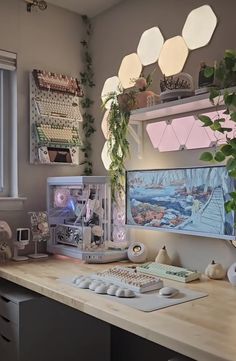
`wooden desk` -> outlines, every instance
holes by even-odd
[[[0,277],[8,280],[72,307],[153,342],[200,361],[236,361],[236,289],[226,281],[196,281],[186,286],[172,281],[165,282],[176,287],[188,287],[192,289],[209,293],[208,297],[149,313],[145,313],[115,302],[105,300],[102,296],[61,283],[57,279],[64,276],[71,276],[93,272],[107,268],[109,265],[87,265],[75,260],[57,256],[45,260],[23,263],[10,263],[0,267]]]

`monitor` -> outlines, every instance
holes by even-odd
[[[226,213],[224,203],[231,198],[229,193],[235,190],[235,180],[229,177],[227,169],[223,166],[210,166],[206,167],[178,168],[168,169],[142,170],[126,171],[126,224],[127,226],[178,233],[226,239],[235,239],[234,222],[234,212]]]

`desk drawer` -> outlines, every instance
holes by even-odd
[[[0,334],[2,335],[8,339],[12,341],[17,341],[18,339],[18,326],[12,322],[8,320],[2,316],[0,316]]]
[[[18,305],[7,298],[0,294],[0,316],[2,316],[8,320],[18,324],[19,316],[19,307]]]
[[[17,356],[17,346],[15,342],[11,341],[4,336],[0,334],[0,350],[1,360],[8,361],[17,361],[18,357]]]

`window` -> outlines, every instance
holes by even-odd
[[[5,210],[18,209],[24,199],[18,196],[18,167],[17,160],[18,156],[17,141],[17,83],[16,60],[16,54],[9,52],[0,50],[0,210]]]

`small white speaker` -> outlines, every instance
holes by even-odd
[[[128,256],[129,260],[135,263],[140,263],[145,262],[145,261],[147,257],[147,249],[145,245],[143,243],[139,242],[132,242],[128,249]]]

